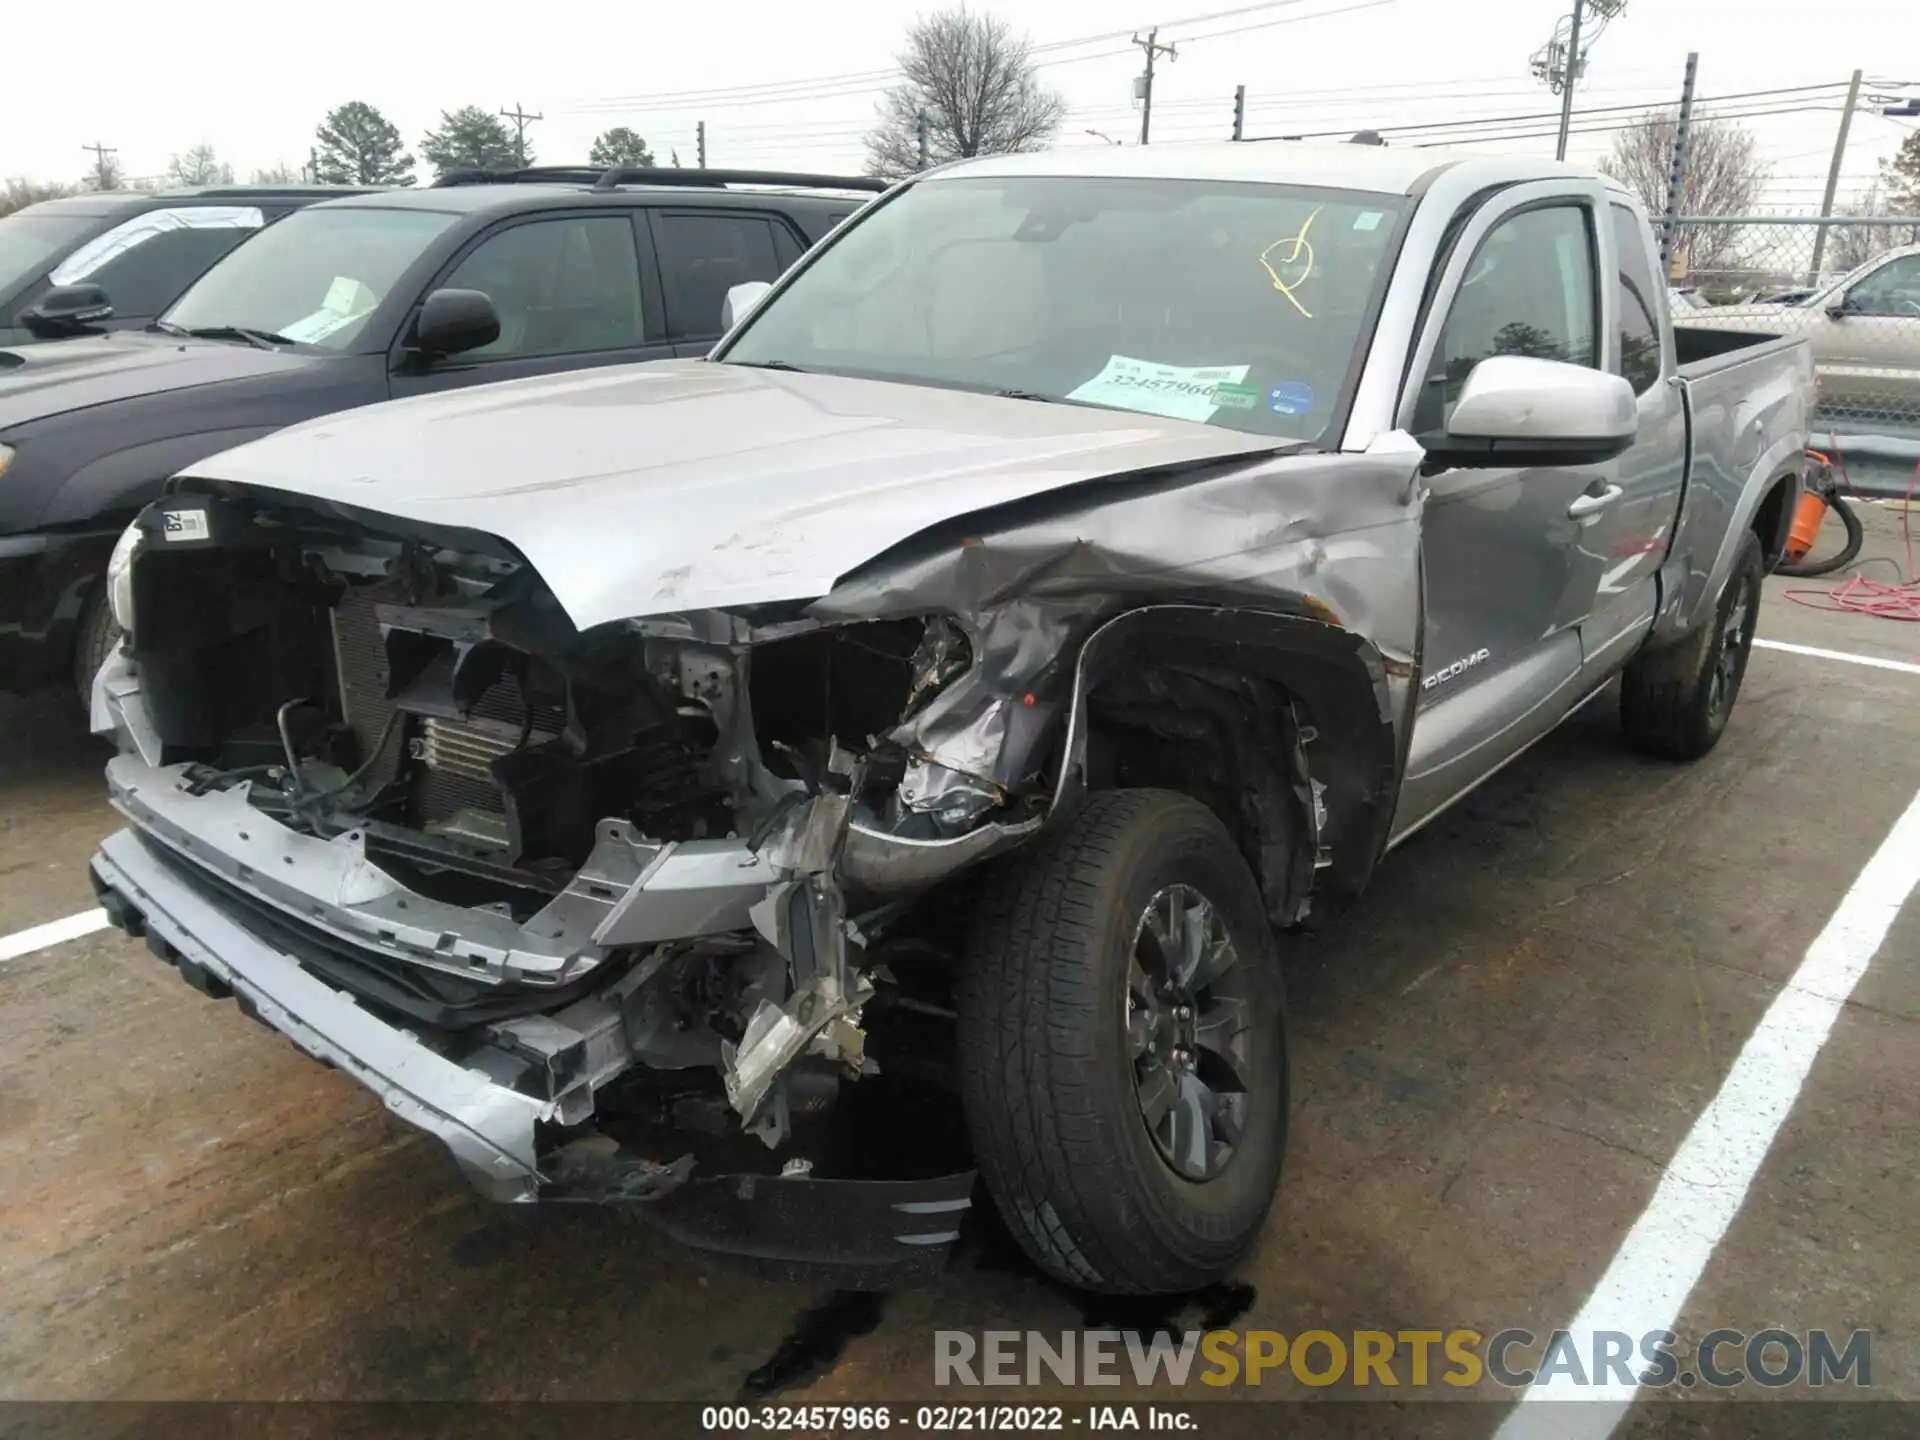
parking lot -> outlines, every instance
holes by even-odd
[[[468,1191],[439,1147],[394,1123],[361,1088],[184,985],[142,947],[106,930],[34,950],[1,964],[0,1393],[12,1398],[912,1399],[933,1397],[932,1331],[1133,1326],[1547,1331],[1570,1323],[1609,1266],[1750,1034],[1920,787],[1920,637],[1913,627],[1797,609],[1782,593],[1826,584],[1771,579],[1762,640],[1896,661],[1891,669],[1775,648],[1757,649],[1726,741],[1695,767],[1653,765],[1625,751],[1608,696],[1389,859],[1366,906],[1290,944],[1296,1102],[1289,1168],[1261,1245],[1234,1282],[1180,1305],[1105,1307],[1050,1287],[984,1225],[933,1287],[876,1298],[769,1279],[692,1255],[621,1214],[573,1208],[494,1209]],[[1920,1091],[1920,906],[1908,903],[1857,984],[1673,1328],[1692,1338],[1714,1328],[1873,1331],[1873,1394],[1920,1400],[1920,1274],[1910,1180],[1920,1161],[1911,1097]],[[86,856],[115,823],[98,781],[103,753],[57,696],[0,703],[0,937],[90,909]],[[1466,1433],[1491,1434],[1505,1418],[1505,1392],[1482,1385],[1471,1421]],[[1869,552],[1896,553],[1898,526],[1876,516]],[[1288,1398],[1308,1392],[1273,1380],[1241,1397]]]

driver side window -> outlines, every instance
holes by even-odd
[[[1415,428],[1418,434],[1443,429],[1472,370],[1480,361],[1495,355],[1516,355],[1557,360],[1597,368],[1600,362],[1594,250],[1587,207],[1565,204],[1523,211],[1500,223],[1485,236],[1466,269],[1433,354],[1416,409]]]
[[[1847,295],[1847,311],[1858,315],[1920,317],[1920,255],[1913,255],[1889,262],[1858,283]]]

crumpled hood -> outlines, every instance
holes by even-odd
[[[939,521],[1067,485],[1133,471],[1290,448],[1291,442],[1158,417],[831,376],[767,371],[698,361],[667,361],[512,382],[376,405],[307,422],[196,464],[188,473],[496,535],[526,555],[579,628],[650,614],[819,597],[857,565]]]
[[[15,426],[120,400],[153,395],[237,379],[251,378],[326,362],[326,358],[286,351],[265,351],[246,344],[190,339],[133,331],[94,337],[79,337],[0,350],[0,436]]]

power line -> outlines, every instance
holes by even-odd
[[[898,78],[897,66],[884,69],[825,76],[804,80],[774,81],[697,90],[646,93],[609,97],[594,97],[562,107],[568,113],[599,108],[666,109],[746,103],[763,103],[792,98],[826,98],[830,94],[861,93],[870,83]],[[1155,22],[1163,29],[1299,5],[1307,0],[1266,0],[1262,3]],[[1029,54],[1041,55],[1129,37],[1135,29],[1110,31],[1030,45]],[[1130,47],[1107,53],[1130,54]]]

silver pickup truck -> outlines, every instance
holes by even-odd
[[[1780,553],[1799,487],[1814,374],[1804,342],[1672,329],[1643,211],[1603,179],[1549,162],[1350,146],[1225,144],[1065,151],[962,162],[891,190],[770,288],[730,294],[734,325],[712,354],[385,403],[301,425],[195,465],[126,532],[111,569],[122,642],[95,682],[94,727],[121,742],[107,776],[126,825],[91,862],[106,911],[182,974],[372,1089],[394,1113],[439,1137],[487,1195],[625,1203],[696,1246],[891,1278],[939,1264],[982,1186],[1041,1267],[1090,1290],[1175,1292],[1223,1274],[1252,1242],[1275,1196],[1290,1109],[1281,960],[1289,929],[1361,892],[1383,856],[1620,677],[1624,734],[1654,757],[1694,759],[1717,743],[1740,690],[1766,568]]]

